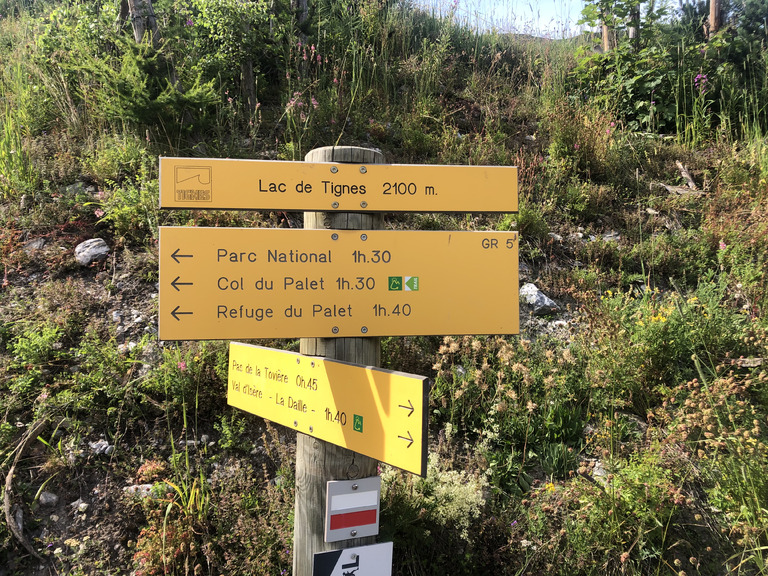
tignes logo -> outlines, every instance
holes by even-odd
[[[176,201],[193,202],[212,202],[212,168],[209,166],[176,166],[175,170],[174,189]]]

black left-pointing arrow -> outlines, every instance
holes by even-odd
[[[171,314],[178,322],[182,319],[178,316],[185,315],[193,315],[193,312],[185,312],[179,311],[180,306],[176,306],[176,307],[171,313]]]
[[[408,435],[407,437],[401,436],[399,434],[398,438],[404,440],[409,441],[408,446],[407,444],[406,448],[410,448],[414,441],[410,431],[408,431]]]
[[[180,290],[178,286],[184,285],[187,286],[191,286],[194,284],[191,282],[180,282],[180,276],[177,276],[171,283],[171,284],[177,291],[181,291]]]
[[[184,254],[180,254],[180,249],[177,248],[171,255],[171,258],[175,260],[177,262],[175,263],[180,263],[180,258],[192,258],[195,256],[191,254],[188,255]]]

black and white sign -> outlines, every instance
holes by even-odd
[[[371,545],[318,553],[314,555],[312,576],[392,576],[393,542],[388,542]]]

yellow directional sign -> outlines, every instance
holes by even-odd
[[[159,337],[164,340],[179,340],[467,334],[511,334],[519,332],[518,259],[518,234],[514,232],[378,231],[160,227]]]
[[[284,351],[231,342],[229,350],[228,404],[304,433],[422,476],[426,476],[427,442],[427,381],[424,377],[351,364]]]
[[[395,165],[295,162],[279,161],[182,158],[160,158],[160,208],[288,210],[303,211],[387,211],[464,212],[516,212],[518,208],[517,167],[481,166]]]

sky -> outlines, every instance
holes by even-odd
[[[575,34],[580,29],[577,25],[584,4],[584,0],[415,0],[415,4],[434,7],[444,15],[455,6],[456,16],[473,27],[483,30],[489,30],[495,27],[498,31],[537,35],[546,37],[559,38]]]

